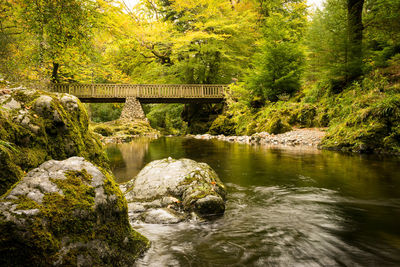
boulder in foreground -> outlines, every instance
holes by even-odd
[[[128,203],[130,217],[134,220],[142,220],[149,223],[175,223],[194,216],[206,219],[222,215],[225,210],[225,199],[226,193],[225,188],[215,171],[210,166],[205,163],[201,163],[188,159],[180,159],[178,160],[169,158],[151,162],[143,168],[134,180],[123,186]]]
[[[63,161],[50,160],[30,172],[0,199],[0,230],[1,234],[0,243],[0,266],[105,266],[131,266],[134,261],[148,246],[148,240],[132,229],[129,224],[126,202],[121,192],[108,172],[96,167],[81,157],[72,157]]]
[[[107,163],[100,141],[96,137],[88,128],[89,119],[86,109],[77,97],[67,94],[62,94],[22,88],[6,90],[0,90],[0,195],[4,194],[10,187],[21,179],[25,172],[37,167],[44,162],[51,159],[63,160],[73,156],[83,157],[99,166],[106,167]]]

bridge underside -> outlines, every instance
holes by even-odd
[[[195,103],[219,103],[223,101],[223,98],[137,98],[141,104],[163,103],[180,103],[184,104]],[[79,97],[80,101],[84,103],[124,103],[126,102],[126,98],[109,98],[111,97],[103,98],[98,97],[92,98],[83,98]]]

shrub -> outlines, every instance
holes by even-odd
[[[291,130],[292,129],[291,126],[279,117],[275,117],[267,121],[267,122],[263,128],[263,130],[269,133],[274,134],[278,134],[286,132]]]
[[[209,133],[215,135],[221,134],[226,135],[234,135],[235,133],[235,123],[230,119],[224,115],[221,115],[217,117],[212,124],[209,130]]]
[[[94,122],[103,122],[115,120],[119,119],[120,116],[122,111],[123,105],[124,104],[106,103],[90,103],[89,106],[91,120]]]

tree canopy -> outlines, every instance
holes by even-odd
[[[304,0],[245,0],[241,1],[213,0],[186,1],[182,0],[143,0],[131,9],[123,1],[113,0],[5,0],[0,3],[0,74],[3,79],[41,83],[54,82],[149,83],[230,83],[234,81],[244,82],[246,90],[255,98],[262,102],[274,101],[295,95],[306,81],[330,80],[333,93],[378,66],[384,66],[399,51],[400,41],[400,5],[399,0],[327,0],[322,8],[312,11]]]

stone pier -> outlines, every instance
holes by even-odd
[[[133,97],[127,97],[126,100],[124,107],[121,114],[120,119],[134,120],[135,119],[146,119],[145,115],[140,102],[137,98]]]

